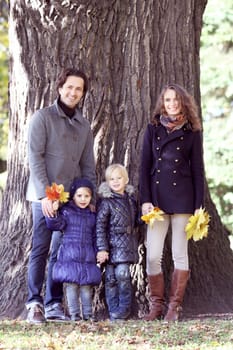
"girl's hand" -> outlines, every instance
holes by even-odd
[[[54,212],[56,212],[59,208],[59,202],[57,199],[55,202],[54,200],[52,204]]]
[[[101,264],[105,262],[107,259],[108,261],[109,255],[110,254],[106,251],[99,251],[97,254],[97,262]]]
[[[154,207],[152,203],[148,202],[144,203],[142,205],[142,214],[145,215],[152,211]]]

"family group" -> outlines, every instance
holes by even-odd
[[[88,88],[88,81],[86,75],[76,68],[66,68],[61,71],[57,80],[57,97],[53,104],[36,111],[30,120],[28,135],[28,155],[30,174],[27,190],[27,199],[32,203],[33,224],[32,247],[29,260],[28,275],[27,321],[34,324],[40,324],[49,320],[71,321],[88,320],[96,321],[93,305],[93,295],[94,287],[99,285],[104,275],[105,299],[110,321],[127,320],[132,314],[133,291],[129,266],[138,262],[138,227],[143,224],[140,215],[146,215],[157,207],[163,211],[163,219],[147,226],[145,242],[146,256],[146,268],[149,290],[149,313],[144,316],[144,320],[149,321],[162,318],[166,321],[177,321],[190,273],[188,253],[188,244],[185,229],[190,216],[197,212],[203,204],[204,190],[204,173],[201,124],[196,104],[192,96],[180,85],[173,83],[165,86],[158,97],[153,115],[145,130],[139,168],[139,194],[130,183],[127,169],[124,165],[117,163],[110,164],[105,171],[103,182],[96,187],[95,161],[93,147],[94,142],[90,123],[83,116],[79,105],[83,104]],[[164,293],[165,287],[162,267],[163,247],[170,224],[172,231],[172,255],[174,268],[171,281],[169,301],[166,308]],[[46,196],[46,189],[53,184],[61,184],[69,194],[69,200],[62,204]],[[68,310],[64,310],[64,296]],[[42,293],[45,278],[45,293]]]

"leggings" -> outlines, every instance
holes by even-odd
[[[146,270],[148,275],[155,275],[159,274],[162,270],[161,266],[164,244],[165,239],[168,231],[169,225],[171,222],[172,234],[172,256],[174,264],[175,269],[185,270],[189,270],[188,249],[188,242],[186,236],[185,227],[191,214],[174,214],[172,215],[164,215],[164,221],[155,221],[153,226],[148,225],[147,231],[147,235],[145,245],[147,249],[147,266]]]

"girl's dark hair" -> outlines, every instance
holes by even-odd
[[[75,76],[83,79],[84,81],[84,87],[83,96],[84,98],[88,88],[88,81],[87,77],[84,72],[75,68],[64,68],[58,77],[56,87],[58,94],[59,92],[59,88],[60,88],[64,85],[66,81],[69,76]]]
[[[165,85],[161,92],[157,101],[155,109],[154,114],[151,120],[152,124],[157,124],[158,120],[156,116],[165,114],[164,99],[164,95],[167,90],[174,90],[176,93],[176,95],[179,100],[181,104],[181,113],[186,116],[186,117],[192,128],[192,130],[201,130],[201,124],[200,119],[198,115],[198,109],[196,103],[194,99],[184,88],[177,84],[174,83],[172,84]]]

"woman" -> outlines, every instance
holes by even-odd
[[[140,175],[140,199],[142,206],[142,215],[148,214],[154,207],[158,207],[165,212],[164,221],[156,221],[152,227],[148,224],[147,233],[147,271],[150,294],[150,313],[145,316],[145,320],[153,320],[161,317],[163,312],[164,298],[164,281],[161,263],[165,238],[170,224],[172,229],[172,256],[174,265],[168,310],[165,316],[165,321],[173,321],[178,320],[180,306],[183,299],[189,275],[188,243],[186,238],[185,227],[190,216],[198,211],[203,204],[204,190],[204,171],[201,126],[195,102],[185,89],[176,84],[171,84],[164,87],[158,99],[154,115],[145,132],[142,153]]]

